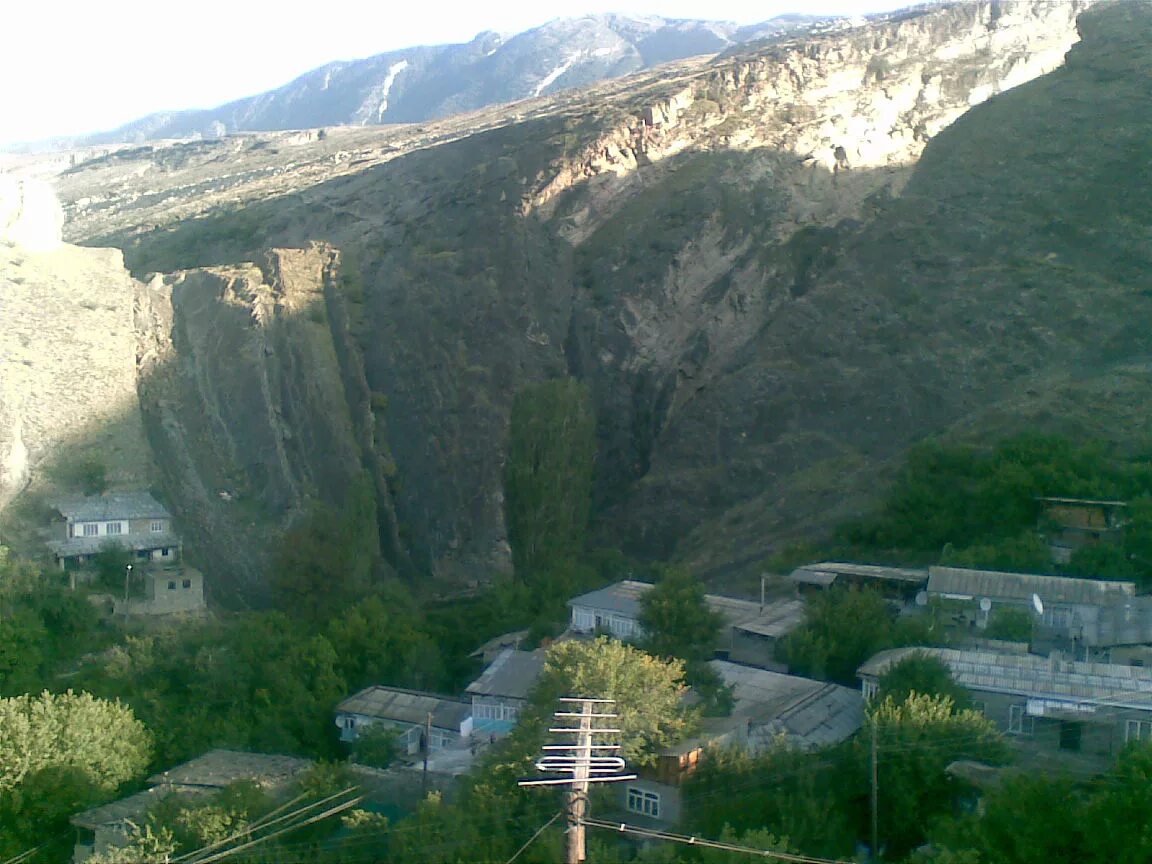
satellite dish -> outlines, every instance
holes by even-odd
[[[986,613],[990,611],[992,607],[992,601],[988,598],[981,598],[979,602],[979,606],[982,612]]]
[[[1042,615],[1044,611],[1043,603],[1039,597],[1035,592],[1032,596],[1032,604],[1034,608],[1037,613]]]
[[[918,606],[923,607],[928,605],[928,596],[927,592],[922,590],[918,592],[915,598],[915,604]]]

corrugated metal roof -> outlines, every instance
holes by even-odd
[[[656,587],[650,582],[640,582],[630,579],[626,579],[621,582],[575,597],[568,601],[568,606],[585,606],[591,609],[599,609],[605,612],[613,612],[633,618],[640,618],[640,598]]]
[[[732,716],[735,722],[762,727],[768,736],[784,734],[799,746],[807,748],[826,746],[843,740],[855,732],[863,723],[863,698],[860,692],[848,687],[718,660],[709,664],[732,689],[735,701]]]
[[[1029,654],[1006,654],[984,651],[964,651],[959,649],[907,647],[880,652],[860,667],[857,674],[861,677],[878,678],[893,665],[908,656],[918,652],[937,657],[948,664],[957,682],[968,689],[1010,693],[1033,698],[1051,698],[1121,706],[1129,704],[1152,711],[1152,669],[1114,664],[1079,662],[1045,658]]]
[[[148,491],[134,491],[130,492],[109,493],[96,496],[64,498],[51,503],[66,519],[75,522],[102,521],[125,519],[171,518],[171,514]]]
[[[194,759],[148,778],[149,784],[222,788],[241,780],[253,781],[263,786],[274,787],[286,782],[313,764],[310,760],[283,755],[255,753],[217,749],[204,754]]]
[[[92,830],[105,826],[130,820],[137,822],[156,804],[172,793],[171,788],[160,786],[150,788],[130,796],[76,814],[70,818],[70,823],[75,826]]]
[[[1135,596],[1135,583],[1122,581],[1111,581],[934,566],[929,569],[928,591],[930,595],[950,595],[975,598],[985,597],[1028,602],[1035,593],[1045,603],[1058,603],[1096,605],[1109,603]]]
[[[539,677],[544,665],[544,652],[540,649],[531,652],[521,651],[509,648],[502,651],[481,675],[466,688],[466,692],[475,695],[497,696],[509,698],[525,699]]]
[[[736,625],[736,629],[757,635],[774,638],[783,638],[805,622],[806,604],[801,599],[789,598],[775,601],[764,606],[756,618]]]
[[[1096,622],[1096,638],[1094,644],[1100,647],[1152,644],[1152,597],[1143,596],[1128,599],[1100,607]]]
[[[816,584],[825,587],[831,584],[840,576],[914,584],[925,582],[928,577],[927,570],[920,569],[839,562],[822,562],[802,566],[794,570],[790,576],[791,581],[807,584]]]
[[[432,713],[432,724],[437,728],[458,732],[461,725],[471,714],[470,703],[432,693],[381,686],[370,686],[341,702],[337,707],[338,712],[355,714],[403,723],[418,725],[426,722],[428,714]]]

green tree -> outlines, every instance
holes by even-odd
[[[505,475],[506,514],[514,567],[518,578],[533,584],[546,580],[550,570],[561,563],[579,558],[584,551],[590,510],[596,442],[596,425],[588,386],[573,379],[560,379],[527,386],[515,396],[510,415],[508,453]]]
[[[376,768],[387,768],[396,756],[397,750],[396,731],[384,725],[372,725],[360,729],[356,739],[351,748],[354,761],[360,764]]]
[[[62,694],[45,693],[0,699],[0,794],[11,791],[33,774],[54,766],[69,766],[84,772],[94,787],[107,792],[140,775],[148,765],[152,751],[151,736],[129,708],[117,701],[105,701],[84,693],[69,692]]]
[[[880,700],[890,699],[896,704],[902,704],[913,694],[949,698],[956,710],[962,710],[970,707],[971,701],[967,691],[955,681],[948,665],[937,657],[923,652],[914,652],[894,664],[881,676],[876,698]]]
[[[704,661],[711,657],[724,619],[707,604],[703,586],[685,567],[667,568],[663,576],[641,600],[640,622],[645,634],[645,648],[651,653],[666,657],[678,657],[687,661]]]
[[[893,626],[893,614],[888,604],[878,592],[868,589],[833,589],[809,599],[806,622],[790,634],[782,646],[792,672],[811,677],[829,680],[851,686],[855,685],[857,668],[866,660],[879,651],[893,646],[896,641]]]
[[[532,698],[530,711],[519,727],[528,731],[528,751],[536,750],[545,727],[560,704],[559,698],[565,696],[615,699],[616,723],[622,731],[621,754],[633,767],[653,764],[660,750],[678,741],[693,727],[698,714],[681,703],[686,692],[683,661],[663,660],[608,637],[600,637],[593,641],[567,641],[555,644],[548,650],[544,669]]]
[[[866,728],[856,745],[857,768],[854,773],[861,785],[861,800],[866,800],[869,753],[868,745],[872,726],[876,727],[878,746],[879,823],[881,843],[892,857],[903,856],[924,841],[927,829],[933,821],[951,812],[963,786],[944,771],[949,764],[959,759],[972,759],[993,764],[1006,761],[1008,750],[994,724],[977,712],[969,710],[956,711],[950,698],[913,694],[900,703],[888,698],[873,706],[866,720]]]
[[[985,633],[986,638],[1009,641],[1024,642],[1030,642],[1033,636],[1034,622],[1033,615],[1027,610],[1004,607],[997,607],[991,614]]]

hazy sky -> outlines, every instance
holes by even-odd
[[[109,129],[154,111],[210,107],[282,85],[302,73],[332,60],[358,58],[413,45],[468,41],[483,29],[513,34],[556,18],[603,11],[754,23],[784,12],[850,15],[908,6],[912,0],[665,0],[572,0],[565,4],[511,0],[421,2],[417,0],[321,0],[301,4],[260,0],[197,0],[181,3],[143,0],[8,0],[0,17],[0,143]]]

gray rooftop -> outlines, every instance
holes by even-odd
[[[895,582],[913,585],[926,582],[928,577],[928,571],[920,569],[839,562],[820,562],[796,568],[790,576],[791,580],[798,583],[819,585],[823,587],[830,585],[840,577],[888,582]]]
[[[1119,601],[1135,596],[1135,584],[1131,582],[1098,580],[934,566],[929,569],[928,594],[964,599],[987,598],[1030,602],[1034,593],[1045,603],[1056,603],[1098,605]]]
[[[296,775],[312,766],[310,760],[290,756],[254,753],[217,749],[148,778],[149,785],[168,784],[174,786],[224,788],[237,781],[246,780],[268,788],[274,788],[286,783]]]
[[[101,827],[129,821],[137,822],[148,813],[152,807],[173,793],[173,788],[165,786],[155,786],[132,795],[79,813],[70,818],[71,824],[78,827],[93,830]],[[181,790],[183,794],[191,794],[193,790]],[[210,790],[198,790],[204,792]]]
[[[133,552],[163,548],[181,547],[181,539],[171,532],[146,532],[93,537],[75,537],[62,540],[50,540],[46,544],[51,551],[60,557],[69,557],[81,555],[93,555],[110,546],[118,546]]]
[[[765,727],[770,736],[783,735],[792,743],[806,749],[832,745],[847,738],[862,726],[864,717],[863,698],[860,691],[839,685],[713,659],[709,664],[732,689],[735,702],[731,717],[734,722]]]
[[[789,598],[775,601],[764,606],[756,618],[736,625],[736,629],[764,637],[781,638],[789,634],[804,622],[806,613],[806,604],[801,599]]]
[[[642,597],[655,586],[651,583],[646,583],[633,580],[624,580],[567,601],[569,606],[581,606],[615,613],[632,618],[639,618]]]
[[[171,518],[171,514],[147,491],[109,493],[97,496],[65,498],[52,502],[52,506],[69,522],[86,522],[124,519]]]
[[[428,714],[432,713],[432,724],[439,729],[459,732],[461,724],[472,714],[470,703],[428,692],[381,686],[370,686],[341,702],[337,707],[337,712],[355,714],[400,723],[419,725],[426,722]]]
[[[1152,710],[1152,669],[1124,665],[1068,661],[1040,657],[1029,654],[1008,654],[985,651],[966,651],[957,649],[905,647],[883,651],[871,658],[858,669],[860,678],[878,678],[892,666],[910,655],[921,653],[936,657],[948,664],[958,683],[970,690],[1013,694],[1038,699],[1047,698],[1063,702],[1071,701]]]
[[[542,672],[545,658],[542,649],[530,652],[505,648],[474,682],[468,685],[465,692],[475,695],[525,699]]]

